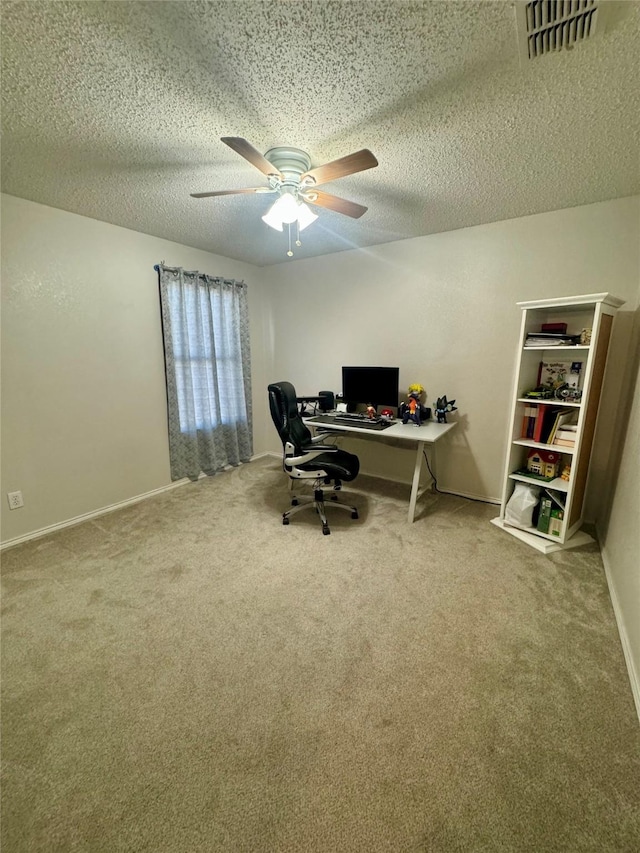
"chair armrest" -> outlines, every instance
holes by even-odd
[[[304,464],[311,461],[323,453],[337,453],[339,448],[334,445],[317,445],[312,448],[312,447],[308,445],[300,449],[303,451],[303,455],[297,456],[284,456],[284,463],[287,465],[297,465]]]
[[[335,437],[336,433],[328,429],[320,428],[319,427],[318,432],[311,440],[311,444],[315,445],[316,444],[324,439],[328,434]]]

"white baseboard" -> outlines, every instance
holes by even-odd
[[[497,505],[501,505],[501,499],[487,496],[482,496],[474,494],[457,491],[457,492],[452,491],[438,487],[438,492],[460,497],[489,504]]]
[[[608,562],[608,557],[605,549],[601,547],[601,552],[609,593],[613,608],[621,643],[629,677],[632,694],[635,704],[639,720],[640,720],[640,675],[638,672],[629,640],[627,635],[621,608],[618,599],[612,579],[612,574]]]
[[[0,543],[0,551],[4,550],[47,535],[57,531],[107,514],[155,496],[191,482],[187,477],[167,485],[88,513],[83,514],[61,522],[38,529],[22,536]]]

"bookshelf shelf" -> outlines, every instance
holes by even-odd
[[[555,345],[551,346],[547,345],[543,346],[523,346],[523,351],[527,352],[530,351],[546,351],[550,352],[559,351],[567,352],[565,351],[587,350],[591,349],[589,345],[575,345]]]
[[[581,404],[580,402],[576,402],[551,399],[539,400],[534,398],[518,397],[517,402],[529,404],[535,404],[552,405],[555,407],[580,408]]]
[[[574,455],[576,449],[575,447],[561,446],[553,444],[544,444],[528,439],[514,439],[513,444],[526,447],[542,449],[551,452]]]
[[[522,313],[520,340],[517,351],[503,482],[503,493],[499,517],[491,520],[496,526],[544,553],[583,544],[591,539],[580,531],[591,453],[608,349],[615,315],[623,301],[607,293],[517,303]],[[558,495],[555,511],[551,513],[555,534],[551,535],[531,525],[532,518],[523,518],[523,524],[513,524],[514,512],[507,513],[507,507],[516,488],[522,489],[521,483],[535,487],[540,498],[548,491]],[[547,387],[540,377],[560,377],[560,381],[575,385],[578,376],[582,393],[580,401],[531,398],[523,394],[539,385]],[[525,341],[543,333],[542,324],[566,324],[567,335],[578,336],[585,329],[590,329],[590,344],[525,346]],[[532,448],[541,452],[528,462],[538,470],[551,472],[559,457],[545,457],[545,453],[559,454],[560,464],[559,472],[570,466],[569,480],[558,477],[548,482],[518,472],[525,469]],[[571,431],[575,439],[573,446],[552,443],[554,434],[561,429]],[[545,526],[550,512],[547,506]]]
[[[522,475],[522,474],[513,473],[509,475],[510,479],[521,482],[523,482],[538,486],[543,489],[548,489],[561,492],[568,492],[569,486],[569,482],[558,477],[550,481],[543,481]]]

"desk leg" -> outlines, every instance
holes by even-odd
[[[417,444],[416,458],[414,470],[408,516],[409,523],[413,523],[420,482],[420,477],[422,461],[422,455],[424,447],[424,442],[418,441]]]
[[[436,444],[435,441],[430,447],[430,452],[428,456],[430,464],[430,468],[431,490],[436,491],[437,473]]]

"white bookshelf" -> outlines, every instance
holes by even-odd
[[[500,514],[492,523],[520,540],[545,553],[583,544],[592,540],[585,532],[580,532],[587,479],[606,360],[614,317],[623,301],[607,293],[517,303],[522,311],[521,332],[516,356],[515,375],[509,411],[509,429],[507,443]],[[564,517],[557,536],[544,533],[535,528],[518,527],[504,523],[506,507],[517,482],[527,482],[550,491],[564,507]],[[537,442],[522,435],[526,406],[544,405],[578,414],[574,447]],[[525,394],[536,387],[540,363],[551,361],[582,361],[581,380],[582,396],[578,402],[558,399],[529,399]],[[585,328],[591,329],[590,343],[571,346],[525,346],[528,333],[540,332],[542,323],[562,322],[567,324],[567,334],[577,335]],[[560,470],[570,465],[569,480],[558,477],[548,482],[518,472],[525,468],[531,448],[559,453],[561,458]]]

